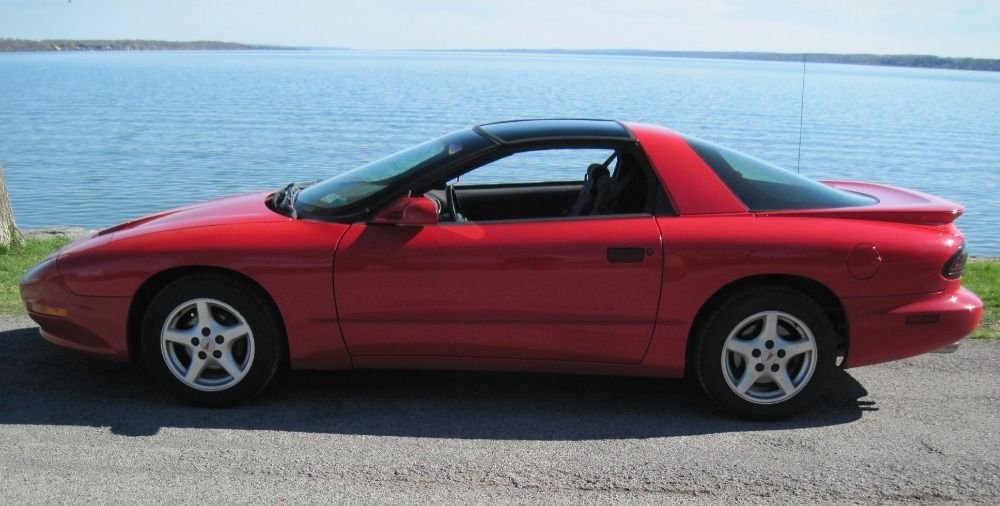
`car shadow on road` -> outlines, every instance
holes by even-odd
[[[839,370],[815,409],[798,417],[780,422],[752,422],[724,417],[716,412],[692,382],[646,378],[500,373],[409,371],[287,372],[279,378],[258,401],[224,410],[189,407],[160,392],[141,369],[72,354],[43,341],[35,327],[0,332],[0,347],[7,365],[0,367],[0,424],[13,424],[109,427],[116,435],[153,436],[163,427],[288,431],[337,434],[471,439],[580,440],[667,437],[726,432],[791,429],[842,424],[858,420],[864,411],[877,410],[871,401],[862,400],[868,392],[848,374]]]

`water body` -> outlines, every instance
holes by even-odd
[[[966,214],[959,220],[973,255],[1000,255],[1000,203],[1000,73],[819,64],[806,64],[801,157],[799,162],[799,123],[802,65],[795,63],[601,56],[304,51],[206,51],[0,54],[0,152],[16,217],[22,227],[73,225],[97,228],[159,210],[228,194],[276,188],[290,181],[324,178],[436,135],[476,123],[526,117],[598,117],[653,122],[736,148],[815,178],[879,181],[937,194],[966,205]]]

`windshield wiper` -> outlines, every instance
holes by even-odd
[[[274,194],[274,206],[276,210],[293,218],[297,218],[297,213],[294,205],[296,197],[301,190],[313,184],[315,182],[300,182],[289,184]]]

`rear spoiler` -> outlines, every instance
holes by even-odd
[[[842,190],[869,196],[877,199],[878,203],[868,206],[828,209],[816,209],[777,211],[765,211],[756,214],[770,216],[801,216],[884,221],[934,226],[950,224],[963,214],[964,206],[936,196],[909,189],[905,189],[883,184],[845,181],[820,181],[824,184]]]

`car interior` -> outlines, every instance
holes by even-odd
[[[631,153],[619,150],[604,159],[579,168],[580,179],[572,181],[528,182],[502,182],[482,184],[466,184],[459,180],[450,182],[443,187],[429,191],[425,195],[437,201],[443,222],[515,220],[639,213],[650,212],[657,193],[651,172]],[[478,168],[468,173],[474,174]]]

